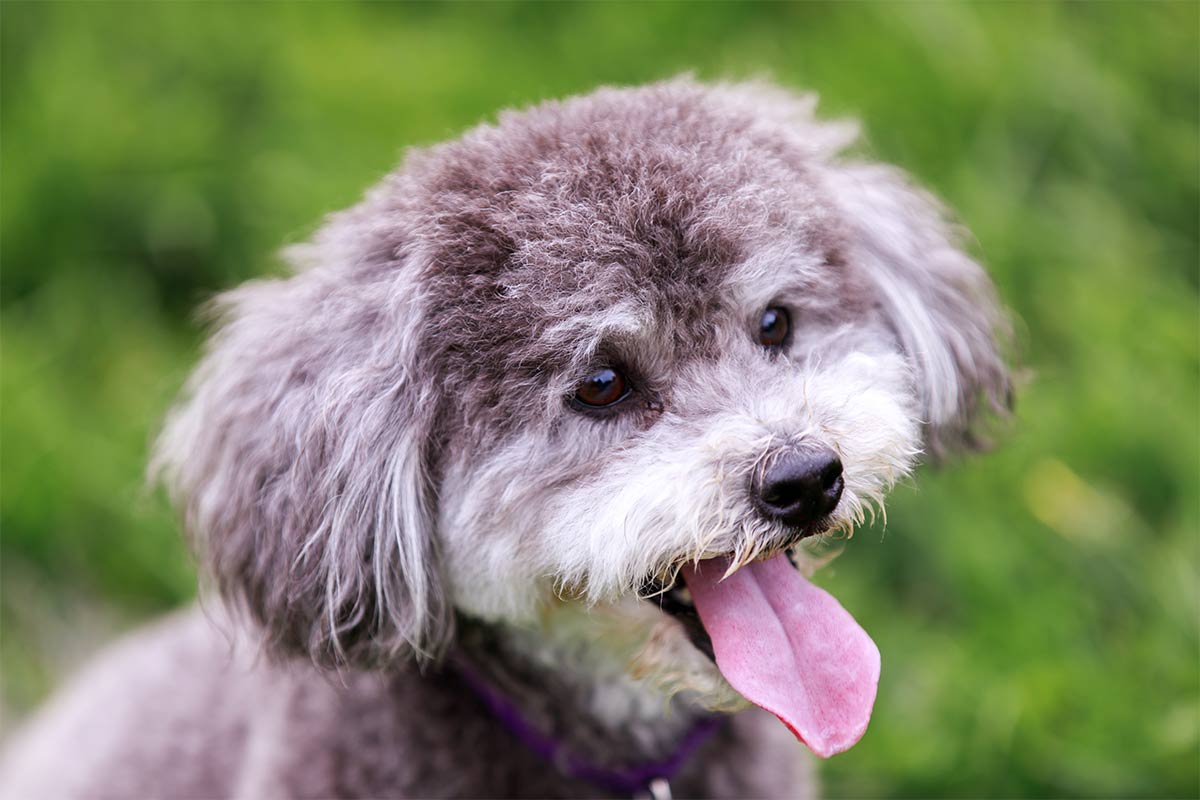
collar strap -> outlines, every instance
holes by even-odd
[[[661,760],[613,768],[602,766],[568,749],[566,745],[538,731],[513,703],[482,678],[477,671],[458,657],[451,657],[453,668],[499,722],[529,749],[569,777],[585,781],[612,792],[629,796],[648,793],[657,797],[655,782],[670,780],[702,744],[706,742],[724,721],[723,717],[706,717],[696,722],[684,737],[674,752]]]

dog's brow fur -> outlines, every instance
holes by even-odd
[[[408,727],[378,722],[397,749],[381,756],[393,783],[354,784],[360,793],[442,794],[447,780],[401,763],[429,740],[449,752],[462,744],[437,732],[458,723],[485,727],[437,661],[451,646],[497,676],[534,675],[512,692],[611,722],[596,738],[616,757],[635,745],[657,749],[705,706],[727,708],[739,697],[672,621],[636,598],[649,576],[673,575],[681,563],[724,553],[741,563],[773,551],[786,532],[756,511],[748,495],[756,475],[781,455],[824,447],[840,456],[845,488],[827,523],[846,534],[881,506],[887,489],[913,467],[920,454],[977,444],[980,420],[1009,400],[1002,316],[984,271],[961,249],[937,206],[896,172],[847,159],[854,126],[816,120],[813,100],[763,84],[704,84],[681,78],[639,88],[609,89],[508,114],[449,143],[413,152],[357,205],[331,217],[311,243],[288,250],[291,274],[229,291],[213,307],[218,329],[158,443],[151,472],[167,484],[226,606],[250,612],[253,634],[277,660],[299,657],[348,671],[345,694],[319,689],[314,668],[271,688],[323,699],[301,707],[352,765],[368,749],[366,722],[338,703],[388,710],[403,699],[421,718]],[[601,419],[568,403],[577,383],[600,365],[620,369],[634,388],[628,401]],[[712,768],[731,792],[758,796],[789,791],[767,771],[735,780],[736,764],[715,759]],[[787,309],[793,330],[782,352],[758,345],[758,320],[769,305]],[[591,608],[612,621],[623,645],[576,630]],[[317,792],[340,793],[317,759],[297,766]],[[195,625],[172,647],[195,648],[197,665],[217,662]],[[493,762],[540,776],[497,742]],[[525,782],[550,794],[586,794],[586,785]],[[162,793],[223,794],[228,785],[200,782]],[[465,795],[493,789],[464,765]],[[296,751],[322,753],[322,734],[309,731]],[[686,786],[699,795],[714,787],[703,769]],[[470,644],[500,639],[508,657]],[[759,741],[743,730],[721,746]],[[611,686],[633,701],[612,706]],[[680,715],[664,728],[662,707]]]

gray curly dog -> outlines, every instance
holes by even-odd
[[[893,169],[844,156],[855,127],[816,120],[813,100],[761,83],[707,85],[681,78],[638,88],[609,89],[504,115],[452,142],[413,152],[354,208],[332,216],[310,243],[287,250],[288,276],[245,284],[215,301],[216,333],[158,441],[151,472],[169,488],[212,585],[200,605],[135,634],[100,657],[10,741],[0,775],[6,798],[547,797],[799,797],[815,793],[808,749],[823,757],[850,748],[866,730],[879,679],[879,651],[834,598],[806,581],[813,543],[851,532],[923,456],[978,446],[980,424],[1010,403],[1004,319],[985,273],[962,249],[937,204]]]

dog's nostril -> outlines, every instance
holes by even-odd
[[[819,451],[792,454],[779,459],[764,473],[753,495],[760,512],[769,518],[793,527],[802,527],[817,522],[832,512],[840,499],[844,486],[841,461],[833,451],[824,449]]]
[[[821,470],[819,477],[822,488],[828,491],[833,489],[835,485],[841,480],[842,474],[842,464],[835,454]]]

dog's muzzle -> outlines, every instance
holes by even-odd
[[[771,552],[783,552],[792,558],[786,549],[803,539],[828,529],[828,518],[839,502],[844,488],[843,469],[839,457],[831,450],[826,448],[786,454],[777,460],[751,485],[751,498],[761,516],[783,525],[787,532],[779,541],[772,543]],[[679,621],[695,646],[710,658],[714,658],[712,642],[695,609],[690,593],[678,577],[669,584],[656,577],[647,580],[641,587],[641,595],[657,604],[663,611]]]

